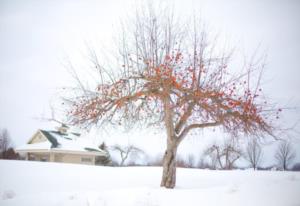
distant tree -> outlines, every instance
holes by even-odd
[[[211,164],[210,164],[208,160],[210,160],[207,157],[206,151],[204,150],[199,156],[198,160],[196,164],[196,168],[203,169],[216,169],[215,167],[216,164]],[[210,161],[212,161],[211,158]],[[214,165],[214,167],[212,166],[213,165]]]
[[[296,155],[296,153],[293,148],[290,141],[288,141],[282,140],[278,146],[275,156],[276,159],[279,167],[280,167],[284,170],[287,170],[289,166],[292,162]]]
[[[209,161],[208,164],[210,169],[215,170],[218,168],[221,168],[217,165],[219,164],[218,161],[218,156],[215,152],[214,154],[211,149],[213,145],[211,146],[205,150],[205,155],[208,156]]]
[[[196,167],[202,169],[209,168],[208,165],[205,161],[203,157],[201,156],[198,161],[196,165]]]
[[[85,85],[91,85],[91,81],[87,84],[80,79],[78,75],[74,75],[78,88],[72,88],[72,96],[65,101],[70,105],[68,113],[72,123],[88,127],[107,123],[119,125],[138,122],[150,125],[156,125],[165,129],[167,146],[163,159],[163,173],[160,186],[174,189],[176,181],[176,157],[178,146],[192,131],[215,127],[220,127],[224,131],[233,135],[243,134],[256,135],[268,134],[273,136],[272,116],[275,118],[279,110],[273,108],[271,104],[265,102],[260,83],[264,62],[253,58],[238,71],[229,70],[237,66],[230,63],[234,53],[223,48],[214,36],[209,36],[203,23],[194,17],[194,21],[184,22],[181,15],[178,19],[171,9],[161,7],[157,10],[155,4],[148,4],[149,6],[137,8],[133,18],[122,27],[124,30],[119,32],[119,40],[120,44],[115,53],[110,53],[109,56],[114,58],[106,58],[106,62],[101,60],[91,48],[90,51],[90,60],[98,77],[93,89]],[[228,159],[226,167],[230,167],[233,160]],[[128,154],[119,148],[124,157]],[[214,147],[215,151],[219,151],[218,147]],[[229,154],[235,154],[234,150]],[[231,148],[227,147],[228,153]]]
[[[112,149],[113,150],[119,152],[121,158],[121,162],[119,164],[120,166],[124,166],[125,161],[131,156],[134,155],[138,155],[145,152],[142,151],[142,150],[132,145],[126,146],[115,145],[111,147]]]
[[[103,142],[99,145],[99,149],[100,149],[104,151],[108,151],[108,148],[105,142]]]
[[[190,168],[194,168],[195,166],[195,159],[194,155],[190,154],[189,153],[187,160],[187,167]]]
[[[234,168],[234,163],[242,156],[242,152],[241,150],[234,139],[235,138],[230,138],[230,139],[223,142],[223,144],[214,144],[211,146],[206,150],[206,154],[211,158],[214,165],[212,166],[218,169],[224,169],[229,170]]]
[[[0,159],[19,159],[19,158],[18,154],[16,154],[13,148],[12,142],[8,131],[7,129],[3,129],[1,130],[0,131]]]
[[[159,154],[158,155],[148,162],[148,166],[162,166],[163,163],[162,160],[161,156],[163,155]]]
[[[8,150],[2,153],[2,158],[5,159],[16,160],[20,159],[20,158],[19,154],[15,152],[15,151],[11,146]]]
[[[251,138],[253,139],[249,140],[247,145],[245,155],[244,155],[246,160],[250,163],[252,168],[254,168],[255,171],[261,162],[263,153],[262,154],[262,149],[256,138]]]
[[[105,142],[103,142],[99,145],[99,149],[104,150],[102,151],[106,152],[107,155],[105,156],[97,157],[96,160],[96,164],[100,165],[111,166],[113,164],[111,158],[110,153],[109,153],[107,145],[106,146]]]
[[[0,152],[4,152],[8,150],[11,145],[11,141],[9,133],[7,129],[2,129],[0,132]]]
[[[189,160],[187,160],[183,157],[180,155],[178,155],[176,159],[176,163],[177,167],[183,168],[187,168],[191,167],[188,161]]]

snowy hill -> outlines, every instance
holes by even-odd
[[[264,206],[268,205],[277,206],[300,206],[300,172],[256,171],[216,171],[193,169],[178,169],[177,186],[174,190],[165,189],[159,187],[162,169],[158,167],[107,167],[52,163],[33,162],[23,161],[8,161],[0,160],[0,205],[22,205],[39,206],[62,205],[119,206],[125,206],[129,205],[134,206],[180,206],[184,205],[193,206],[205,205],[206,206],[235,205]]]

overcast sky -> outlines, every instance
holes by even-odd
[[[124,15],[124,11],[129,12],[133,1],[111,0],[89,0],[73,1],[69,0],[35,1],[0,0],[0,128],[7,128],[16,146],[25,143],[38,128],[50,129],[53,125],[35,119],[42,116],[49,116],[49,104],[56,99],[58,89],[71,84],[70,74],[62,66],[66,56],[72,56],[81,55],[85,42],[92,42],[95,47],[103,41],[107,41],[112,34],[114,27],[120,18]],[[182,13],[190,14],[194,11],[200,12],[202,17],[215,29],[219,31],[241,49],[245,51],[253,51],[260,44],[260,48],[268,54],[266,75],[265,90],[273,100],[283,106],[300,107],[300,63],[300,1],[294,0],[273,0],[241,1],[229,0],[225,1],[209,0],[187,0],[181,1],[165,1],[174,3],[175,7],[180,9]],[[285,112],[284,124],[288,126],[300,119],[299,108]],[[201,146],[201,141],[191,138],[186,144]],[[299,149],[299,140],[294,146]],[[154,146],[160,150],[163,146]],[[181,148],[189,148],[188,145]]]

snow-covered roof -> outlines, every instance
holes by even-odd
[[[104,156],[108,153],[98,148],[90,139],[82,137],[80,137],[80,135],[81,134],[69,132],[71,133],[63,133],[58,131],[54,131],[38,130],[39,133],[43,135],[46,139],[46,141],[44,141],[36,143],[29,143],[25,145],[21,146],[16,149],[16,151],[21,152],[32,151],[30,152],[39,151],[50,151],[57,152],[62,151],[70,153],[92,153],[95,155],[100,156]]]

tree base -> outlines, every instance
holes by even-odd
[[[168,149],[165,153],[163,161],[163,174],[160,186],[163,187],[167,188],[172,189],[175,187],[176,183],[176,149],[178,148],[171,148],[173,149]]]

